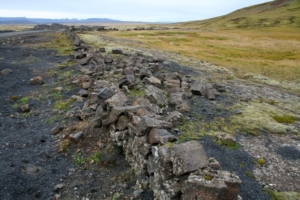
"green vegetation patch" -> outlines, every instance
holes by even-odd
[[[54,108],[60,110],[66,110],[70,109],[70,105],[75,101],[77,100],[73,98],[71,98],[65,101],[59,101],[54,104]]]
[[[275,115],[277,116],[273,116],[273,119],[277,121],[279,123],[289,123],[293,124],[295,123],[295,119],[294,116],[286,115],[281,116]]]
[[[99,163],[101,161],[102,153],[100,152],[95,153],[94,155],[90,156],[89,160],[95,163]]]
[[[270,190],[264,189],[264,192],[269,195],[271,200],[296,200],[300,199],[300,193],[294,192],[276,192],[272,190]]]
[[[72,155],[74,161],[76,165],[83,165],[85,162],[85,158],[81,155],[80,151],[79,153],[74,153],[73,156]]]

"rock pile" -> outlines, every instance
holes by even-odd
[[[105,54],[92,50],[76,35],[69,30],[67,34],[74,44],[74,56],[80,65],[80,69],[84,75],[74,82],[82,88],[77,94],[86,100],[83,107],[74,109],[68,112],[65,117],[77,116],[88,123],[94,128],[101,128],[99,134],[107,133],[111,141],[122,147],[126,159],[139,177],[137,184],[138,191],[147,190],[153,190],[155,199],[199,199],[232,200],[237,199],[241,181],[235,174],[222,170],[218,162],[213,158],[207,158],[206,153],[198,141],[190,141],[179,144],[174,143],[177,139],[173,126],[182,121],[183,113],[191,109],[187,99],[193,95],[202,95],[213,101],[225,89],[221,86],[199,82],[193,82],[190,77],[175,73],[162,72],[160,68],[169,62],[136,54],[130,55],[125,54],[120,50],[115,50],[110,54]],[[72,141],[79,143],[84,134],[81,132],[70,135]],[[141,192],[136,192],[137,199]]]
[[[50,25],[44,24],[39,24],[33,27],[31,30],[60,30],[67,29],[68,27],[68,26],[56,23],[54,23]]]

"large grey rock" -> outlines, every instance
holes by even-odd
[[[107,117],[102,120],[102,124],[105,125],[105,126],[115,122],[119,117],[121,114],[125,114],[129,116],[138,116],[151,115],[151,109],[146,106],[129,106],[125,107],[113,107],[112,111],[111,111]]]
[[[99,92],[98,97],[105,100],[113,96],[115,93],[112,89],[108,88],[104,88]]]
[[[182,103],[186,100],[186,96],[184,92],[179,92],[175,93],[171,93],[170,96],[170,104],[174,105],[178,105]]]
[[[157,78],[153,76],[148,77],[150,78],[146,77],[143,79],[143,80],[145,84],[149,85],[153,85],[157,87],[161,86],[162,83],[160,82],[162,81]]]
[[[191,172],[196,171],[200,169],[208,166],[208,160],[206,156],[206,153],[204,149],[201,144],[197,141],[189,141],[184,143],[183,143],[172,146],[170,150],[171,154],[171,158],[173,165],[173,173],[178,176]]]
[[[125,106],[128,100],[127,96],[123,93],[124,92],[119,91],[118,92],[109,98],[105,100],[104,104],[109,110],[113,108],[111,107],[118,107]]]
[[[165,83],[163,83],[167,90],[172,93],[177,92],[181,91],[180,90],[180,80],[174,79],[170,79],[165,81],[163,82]]]
[[[167,130],[163,129],[158,129],[154,128],[150,131],[149,136],[149,143],[153,145],[158,144],[164,144],[170,142],[176,141],[177,139],[174,135],[170,134]]]
[[[146,98],[148,98],[149,99],[151,103],[157,104],[159,107],[163,107],[167,105],[168,103],[164,93],[162,90],[152,85],[148,85],[146,91]]]
[[[174,123],[178,123],[182,122],[184,116],[179,112],[178,111],[174,111],[170,113],[170,114],[166,116],[165,120],[169,122],[172,122],[174,125]]]
[[[172,123],[155,119],[156,118],[151,118],[147,116],[143,116],[141,121],[139,125],[139,128],[140,132],[136,134],[142,135],[147,134],[153,129],[151,128],[164,129],[170,130],[172,127]]]
[[[206,90],[205,86],[201,81],[197,80],[198,81],[195,81],[192,85],[190,89],[193,94],[198,95],[206,96]]]
[[[188,178],[184,183],[181,190],[183,194],[182,195],[183,200],[197,199],[212,200],[238,200],[238,194],[241,183],[241,181],[236,175],[226,171],[217,171],[212,174],[208,170],[203,172],[200,171],[199,174],[190,174]]]

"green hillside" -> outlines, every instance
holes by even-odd
[[[226,15],[206,20],[188,22],[180,24],[186,26],[193,26],[213,28],[223,28],[227,29],[236,28],[249,28],[272,27],[289,27],[300,28],[300,0],[276,0],[274,1],[265,3],[248,7],[238,10]]]

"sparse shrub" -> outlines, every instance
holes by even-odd
[[[83,165],[85,163],[85,159],[84,158],[81,154],[82,153],[74,153],[76,154],[72,154],[74,155],[72,156],[74,161],[76,165]]]
[[[101,159],[102,155],[102,153],[100,152],[98,152],[96,153],[89,158],[90,161],[97,163],[99,163]]]

